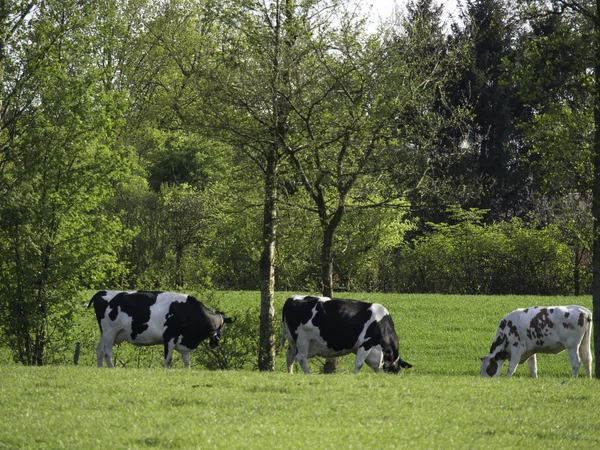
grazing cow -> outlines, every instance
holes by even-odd
[[[288,340],[287,360],[288,372],[293,374],[293,363],[295,358],[305,373],[309,374],[308,359],[314,356],[329,358],[355,353],[356,357],[354,373],[358,373],[365,362],[375,371],[383,370],[396,373],[402,368],[411,368],[410,364],[402,360],[399,355],[399,342],[392,319],[387,309],[380,304],[312,296],[291,296],[284,304],[282,316],[282,345]]]
[[[531,377],[537,378],[537,368],[536,353],[557,354],[566,348],[572,368],[572,376],[577,378],[581,361],[583,361],[586,376],[591,378],[591,368],[592,358],[590,345],[592,326],[592,313],[582,306],[573,305],[569,306],[537,307],[523,309],[518,309],[508,314],[501,320],[496,334],[488,355],[482,358],[481,373],[483,377],[499,377],[504,361],[509,360],[507,378],[512,376],[518,364],[528,361]]]
[[[190,366],[190,352],[196,349],[202,340],[209,339],[212,347],[218,346],[225,324],[234,322],[220,312],[212,312],[194,297],[184,294],[165,292],[154,292],[136,291],[132,292],[110,291],[101,291],[96,293],[88,304],[88,309],[93,302],[101,333],[100,341],[96,351],[98,367],[102,367],[103,357],[109,367],[113,367],[111,359],[113,345],[124,341],[140,346],[164,344],[164,366],[168,367],[172,360],[173,350],[177,350],[182,356],[185,367]]]

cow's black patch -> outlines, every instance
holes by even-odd
[[[513,335],[517,338],[516,339],[520,340],[520,337],[518,333],[517,326],[512,324],[514,323],[512,321],[508,321],[509,335]]]
[[[365,325],[372,316],[371,304],[352,300],[333,299],[325,302],[317,302],[317,312],[312,322],[319,330],[321,337],[327,342],[327,346],[336,351],[340,351],[352,349],[355,345]],[[371,324],[367,333],[371,332],[371,336],[380,335],[377,324]],[[370,348],[378,343],[375,339],[371,339],[371,343],[366,343],[366,349]]]
[[[99,291],[93,296],[88,305],[88,309],[93,303],[97,320],[100,327],[100,330],[102,334],[101,320],[105,317],[106,312],[107,307],[108,309],[108,302],[103,298],[107,295],[107,291]]]
[[[497,348],[501,348],[505,346],[507,342],[507,337],[505,333],[499,333],[496,339],[492,344],[492,345],[490,349],[490,353],[494,353],[494,352]]]
[[[510,356],[508,352],[503,350],[503,351],[498,352],[494,357],[494,360],[499,361],[504,361],[508,359],[509,359]]]
[[[307,296],[303,298],[288,298],[285,303],[282,312],[282,320],[285,320],[292,335],[294,341],[298,339],[297,330],[300,324],[305,324],[309,322],[312,316],[314,308],[318,301],[317,297]]]
[[[498,369],[498,363],[493,359],[491,359],[486,369],[487,374],[491,377],[493,377],[496,373]]]
[[[131,337],[134,341],[137,336],[147,330],[149,326],[148,323],[150,319],[150,307],[156,303],[158,292],[152,292],[141,291],[133,293],[122,292],[116,295],[110,300],[109,305],[111,309],[109,313],[109,318],[114,321],[119,313],[124,313],[132,317],[131,333]]]
[[[176,344],[179,344],[191,349],[197,348],[201,341],[216,335],[221,327],[221,316],[212,312],[196,299],[192,296],[188,296],[185,302],[172,302],[166,316],[165,329],[163,337],[165,343],[174,340]],[[214,341],[210,344],[214,346],[218,343]]]
[[[533,338],[533,334],[531,329],[529,327],[526,331],[526,335],[528,339],[532,340]]]
[[[531,326],[533,336],[538,339],[548,335],[547,328],[553,328],[554,324],[549,318],[549,313],[547,308],[541,308],[539,312],[533,318],[530,323],[530,328]]]

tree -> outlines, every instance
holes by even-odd
[[[239,159],[257,169],[262,181],[262,205],[263,211],[261,253],[259,264],[261,294],[259,352],[259,370],[273,370],[275,355],[275,318],[274,301],[277,224],[278,183],[286,143],[289,135],[289,111],[286,98],[290,84],[290,68],[295,62],[289,55],[295,44],[294,22],[297,11],[293,1],[277,1],[263,3],[232,4],[230,8],[217,8],[209,2],[196,5],[175,1],[164,4],[157,20],[148,27],[153,49],[162,62],[174,61],[175,64],[162,64],[158,76],[150,79],[159,81],[151,85],[167,99],[169,120],[195,132],[210,134],[239,150]]]
[[[527,152],[520,131],[516,126],[517,120],[529,111],[524,109],[513,81],[506,75],[515,58],[515,41],[519,32],[519,20],[504,0],[468,0],[461,10],[461,17],[464,24],[462,31],[455,25],[455,34],[472,42],[472,53],[467,57],[469,64],[453,94],[455,101],[463,102],[466,98],[472,106],[472,132],[467,143],[472,149],[471,172],[473,176],[470,183],[480,187],[480,195],[470,201],[468,205],[490,210],[489,220],[502,220],[517,216],[523,216],[529,208],[529,176],[528,159],[521,157]]]
[[[591,139],[593,143],[590,158],[593,169],[592,194],[593,242],[592,271],[593,320],[600,324],[600,90],[597,86],[600,86],[600,0],[554,0],[546,2],[532,0],[522,2],[531,7],[534,14],[540,15],[560,15],[568,12],[572,12],[588,23],[591,29],[591,45],[594,55],[585,75],[591,78],[595,87],[592,100],[593,106],[593,135]],[[594,332],[595,369],[596,377],[600,379],[600,333],[596,328]]]
[[[68,1],[47,1],[3,16],[13,25],[10,44],[4,43],[3,67],[4,87],[2,102],[4,108],[1,163],[2,169],[0,211],[0,280],[1,330],[16,359],[24,364],[43,365],[46,346],[51,335],[67,328],[75,306],[73,294],[82,285],[92,286],[103,279],[108,268],[116,266],[115,249],[119,243],[119,224],[106,214],[105,203],[128,166],[128,154],[119,150],[115,143],[115,131],[124,101],[114,88],[115,68],[108,58],[117,45],[117,35],[107,33],[108,28],[116,29],[116,5],[102,2],[83,5]]]

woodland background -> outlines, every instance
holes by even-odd
[[[414,293],[577,295],[592,293],[592,202],[594,130],[596,17],[593,3],[582,1],[469,0],[459,4],[458,17],[449,20],[434,0],[414,0],[375,30],[367,26],[365,6],[340,0],[163,0],[1,0],[0,5],[0,334],[17,362],[43,365],[50,337],[70,329],[81,298],[73,293],[96,289],[203,290],[261,290],[259,369],[273,369],[275,339],[273,294],[276,290],[320,292],[347,291]]]

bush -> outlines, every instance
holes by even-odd
[[[393,277],[388,283],[395,292],[443,293],[454,294],[518,294],[567,295],[573,293],[574,253],[565,242],[559,229],[553,225],[542,227],[518,219],[486,226],[472,216],[453,225],[446,224],[434,225],[432,233],[418,239],[410,245],[406,244],[398,249],[394,262],[388,276]]]
[[[225,313],[235,321],[231,324],[226,325],[219,347],[211,348],[208,341],[204,341],[193,355],[194,365],[211,370],[257,369],[258,357],[259,315],[259,307],[250,307],[236,310],[229,307]],[[217,310],[221,310],[219,303],[211,302],[211,306]]]

